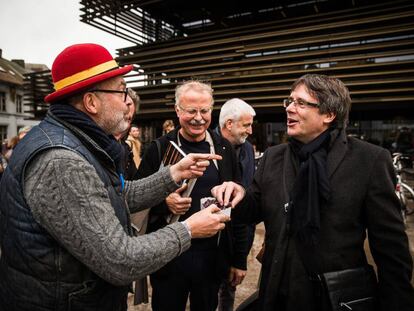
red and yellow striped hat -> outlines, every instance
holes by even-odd
[[[52,66],[52,75],[55,91],[45,97],[45,102],[52,103],[64,98],[75,94],[90,87],[92,85],[117,76],[123,75],[129,72],[133,69],[132,64],[121,68],[118,64],[104,47],[96,44],[86,43],[88,44],[77,44],[68,47],[57,56]]]

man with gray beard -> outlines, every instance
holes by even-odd
[[[252,134],[253,119],[256,114],[254,109],[244,101],[238,98],[232,98],[224,103],[220,110],[219,121],[219,125],[215,130],[217,134],[227,139],[232,145],[235,151],[241,178],[241,183],[246,189],[252,184],[255,168],[255,160],[254,151],[252,145],[247,141],[247,137]],[[219,292],[219,302],[218,311],[229,311],[233,310],[235,297],[236,287],[241,284],[246,274],[246,270],[240,270],[232,268],[227,278],[221,284]],[[255,223],[247,225],[247,253],[249,252],[254,240],[255,228]]]
[[[147,235],[134,236],[130,221],[130,213],[138,212],[161,202],[168,194],[180,187],[183,180],[201,176],[212,159],[221,160],[220,156],[209,154],[190,154],[175,164],[164,168],[148,178],[137,181],[125,181],[121,158],[122,148],[112,135],[128,130],[132,100],[123,76],[132,70],[132,65],[120,67],[105,48],[96,44],[86,43],[69,46],[56,57],[52,67],[52,74],[55,90],[44,99],[50,106],[47,116],[26,135],[16,147],[0,183],[0,310],[15,311],[33,311],[62,310],[83,311],[88,310],[127,311],[127,297],[131,282],[155,271],[190,247],[191,238],[211,237],[224,227],[229,217],[222,214],[217,206],[212,205],[186,219]]]
[[[201,178],[190,180],[187,186],[182,187],[175,192],[169,195],[163,203],[151,209],[148,227],[149,232],[159,229],[167,225],[171,218],[183,221],[201,209],[206,198],[211,196],[209,189],[225,181],[239,180],[239,173],[234,151],[230,142],[208,129],[210,124],[213,105],[213,91],[210,85],[196,81],[188,81],[177,87],[175,95],[175,108],[179,121],[180,127],[159,138],[150,145],[142,160],[138,173],[139,178],[145,177],[157,171],[165,154],[169,152],[173,143],[177,145],[186,153],[203,153],[218,154],[222,156],[222,161],[212,161]],[[247,236],[246,227],[237,224],[237,216],[233,215],[231,221],[221,233],[206,239],[192,239],[192,245],[188,251],[182,254],[163,268],[151,275],[151,284],[153,289],[152,302],[152,310],[185,310],[189,295],[191,310],[204,311],[212,311],[216,309],[218,301],[218,292],[221,280],[228,277],[230,270],[242,273],[246,270],[246,252]]]

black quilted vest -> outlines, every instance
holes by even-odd
[[[0,242],[1,248],[0,271],[0,309],[9,311],[16,310],[44,311],[49,310],[126,310],[127,292],[128,286],[115,286],[103,280],[68,252],[43,228],[34,219],[30,209],[25,200],[23,193],[23,181],[25,169],[30,160],[41,151],[52,148],[63,148],[77,152],[93,165],[108,191],[115,213],[126,232],[130,235],[129,215],[125,201],[121,193],[121,185],[114,167],[105,167],[98,161],[98,157],[107,156],[90,138],[75,128],[69,129],[51,116],[47,116],[39,125],[33,128],[17,146],[10,163],[2,178],[0,188]]]

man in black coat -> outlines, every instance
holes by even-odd
[[[151,143],[144,156],[138,172],[138,178],[143,178],[157,171],[160,167],[164,155],[169,153],[166,148],[172,148],[170,141],[174,142],[186,153],[199,153],[204,152],[222,155],[222,161],[212,161],[202,177],[189,182],[187,186],[181,188],[168,196],[163,204],[151,208],[147,231],[153,231],[165,226],[175,219],[183,220],[201,209],[201,200],[207,197],[211,197],[211,188],[225,181],[238,180],[239,174],[235,154],[230,143],[209,129],[213,104],[212,89],[208,84],[192,81],[188,81],[176,88],[176,112],[181,126]],[[164,268],[151,275],[151,284],[153,289],[152,300],[152,310],[185,310],[189,294],[191,310],[204,311],[212,311],[216,309],[217,305],[219,285],[232,268],[239,283],[246,268],[247,246],[246,226],[238,226],[236,217],[232,217],[232,221],[227,225],[224,231],[212,238],[193,240],[189,251],[184,253]]]
[[[367,310],[414,310],[414,292],[411,284],[412,264],[398,200],[395,194],[395,174],[389,152],[382,148],[346,135],[345,130],[351,103],[348,89],[340,80],[321,75],[305,75],[294,82],[289,99],[284,100],[287,116],[287,130],[290,142],[267,149],[261,161],[252,185],[247,192],[247,199],[257,206],[244,205],[242,213],[250,221],[264,221],[266,232],[262,276],[259,293],[258,310],[332,310],[325,287],[326,273],[367,267],[367,260],[364,248],[364,241],[367,235],[371,251],[377,267],[377,278],[374,282],[372,295],[357,297],[351,301],[339,296],[337,308]],[[229,183],[212,190],[220,202],[227,203],[229,193],[242,193],[240,186]],[[356,288],[365,282],[369,277],[354,277],[349,280]],[[343,293],[347,286],[340,283],[339,288]],[[220,194],[227,191],[226,199]],[[355,297],[361,294],[354,290]]]

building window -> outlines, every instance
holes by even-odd
[[[7,137],[7,125],[0,125],[0,141],[3,142],[4,142]]]
[[[5,113],[6,109],[6,93],[2,92],[0,92],[0,111],[4,111]]]
[[[21,95],[17,95],[16,98],[16,112],[19,113],[23,113],[23,97]]]

